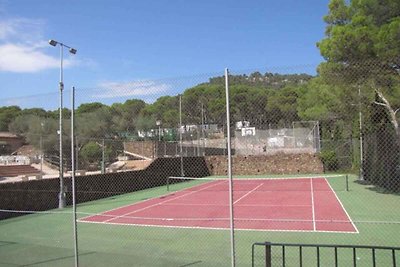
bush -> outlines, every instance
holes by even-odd
[[[84,145],[79,154],[81,159],[86,163],[84,164],[90,164],[95,163],[100,161],[102,156],[102,151],[100,147],[96,143],[91,141]]]
[[[336,171],[338,168],[339,164],[336,152],[332,150],[326,150],[321,152],[319,155],[319,156],[323,164],[325,172],[326,171]]]

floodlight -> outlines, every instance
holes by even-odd
[[[49,44],[53,46],[55,46],[59,43],[57,41],[53,40],[49,40]]]
[[[73,48],[70,48],[69,51],[71,54],[76,54],[77,50]]]

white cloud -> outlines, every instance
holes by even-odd
[[[0,40],[6,39],[8,36],[12,36],[14,33],[15,32],[13,28],[9,23],[5,22],[0,22]]]
[[[4,45],[0,45],[0,71],[19,72],[35,72],[50,68],[54,68],[59,66],[59,61],[54,58],[47,55],[33,48],[22,45],[6,44]]]
[[[42,40],[44,25],[45,27],[44,21],[38,19],[14,18],[3,20],[0,21],[0,40],[8,42],[15,42],[36,43]]]
[[[99,89],[95,96],[99,98],[106,98],[129,97],[150,96],[159,95],[168,91],[171,87],[170,85],[163,83],[159,83],[155,81],[147,80],[139,80],[141,81],[123,82],[104,82],[99,85],[101,89]]]
[[[38,44],[34,47],[20,44],[5,44],[0,46],[0,71],[16,72],[23,73],[29,73],[36,72],[47,69],[55,68],[59,68],[60,64],[59,58],[52,57],[47,55],[38,49],[42,45]],[[79,62],[67,59],[63,61],[64,68],[69,66],[78,64]]]
[[[49,47],[48,43],[44,40],[42,32],[45,26],[43,20],[37,20],[21,18],[11,18],[13,19],[0,20],[0,71],[23,73],[31,73],[53,68],[59,68],[59,58],[47,55],[43,50]],[[78,64],[78,61],[72,61],[67,58],[64,62],[64,66],[67,67]]]

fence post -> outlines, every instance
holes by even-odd
[[[227,145],[228,153],[227,157],[228,161],[227,172],[228,170],[229,188],[229,193],[230,215],[230,223],[231,245],[231,261],[232,267],[235,267],[235,259],[236,255],[235,254],[234,223],[234,217],[233,194],[233,189],[232,166],[231,143],[230,120],[230,113],[229,90],[229,73],[227,67],[225,70],[225,86],[226,108],[226,117]]]
[[[75,87],[72,87],[71,98],[71,166],[71,177],[72,197],[73,215],[73,219],[74,241],[74,253],[75,267],[79,267],[79,255],[78,242],[77,219],[76,196],[76,195],[75,164]]]
[[[270,242],[266,242],[265,245],[265,266],[267,267],[271,267],[272,265],[271,248],[271,244]]]
[[[252,246],[252,253],[251,251],[252,257],[252,267],[254,267],[254,263],[255,251],[254,253],[255,249],[255,244],[256,246],[255,242]]]

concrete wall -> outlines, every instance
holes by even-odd
[[[124,142],[124,150],[138,155],[146,157],[151,159],[156,157],[155,154],[156,153],[155,148],[155,142],[153,141],[132,141],[128,142]]]

